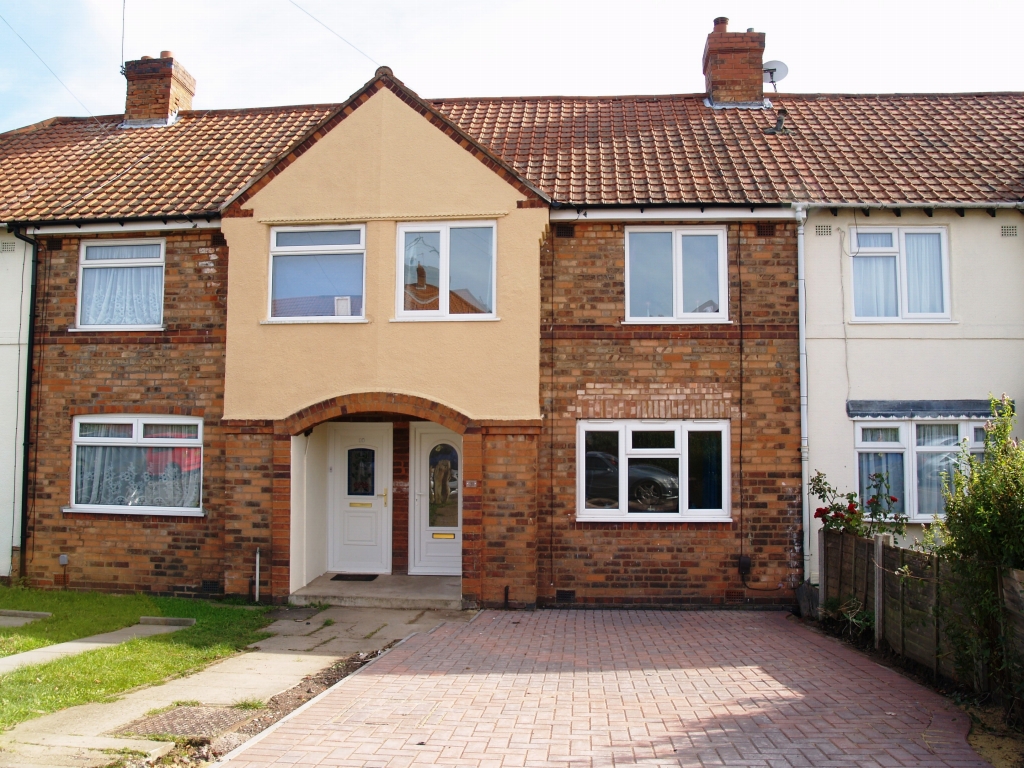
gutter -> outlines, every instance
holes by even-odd
[[[15,226],[11,229],[16,238],[30,245],[32,249],[31,262],[30,289],[26,353],[26,380],[24,404],[23,448],[22,471],[20,548],[19,579],[26,576],[29,505],[29,476],[31,405],[32,399],[34,334],[36,311],[38,256],[38,242],[22,233],[20,227]]]
[[[12,230],[23,230],[28,234],[50,233],[55,234],[72,234],[91,231],[111,232],[116,231],[136,231],[148,229],[181,229],[218,227],[221,216],[220,211],[207,211],[188,214],[159,215],[138,217],[30,220],[1,222],[0,225]]]

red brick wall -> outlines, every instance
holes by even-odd
[[[795,226],[779,223],[775,237],[757,237],[754,223],[728,225],[730,325],[624,326],[624,225],[577,223],[574,238],[552,238],[542,248],[542,297],[543,315],[541,393],[544,427],[539,446],[540,517],[537,531],[539,602],[554,602],[557,590],[574,590],[577,604],[653,604],[790,603],[801,566],[798,343]],[[576,425],[579,418],[646,418],[728,418],[731,422],[733,523],[576,523]],[[763,590],[787,584],[779,591],[745,589],[737,569],[741,543],[754,562],[750,586]]]
[[[58,554],[69,554],[68,578],[71,587],[166,593],[200,593],[205,580],[207,591],[221,591],[225,579],[224,538],[229,498],[247,506],[233,511],[244,519],[267,499],[267,485],[249,473],[250,464],[266,470],[264,448],[240,449],[220,422],[223,404],[224,322],[228,250],[216,230],[195,230],[171,233],[133,233],[133,237],[166,236],[164,331],[74,333],[80,238],[45,238],[40,253],[32,418],[29,431],[33,449],[28,490],[30,502],[26,574],[37,586],[53,585],[60,574]],[[201,518],[65,513],[61,508],[69,504],[72,417],[83,413],[123,413],[188,414],[204,418],[204,471],[202,496],[207,515]],[[253,525],[248,519],[234,526],[251,538]],[[236,489],[241,481],[247,489],[243,498]]]

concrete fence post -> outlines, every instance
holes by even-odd
[[[828,563],[827,553],[825,548],[826,544],[826,537],[824,528],[819,528],[818,533],[818,551],[819,591],[819,619],[821,618],[828,595],[827,585]]]

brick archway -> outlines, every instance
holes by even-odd
[[[449,407],[417,396],[384,392],[369,392],[334,397],[305,408],[278,422],[278,431],[291,435],[297,435],[321,423],[344,416],[365,413],[394,413],[435,422],[459,434],[465,434],[471,421],[467,416]]]

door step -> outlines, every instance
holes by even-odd
[[[328,573],[321,576],[289,596],[289,602],[294,605],[327,604],[336,606],[431,610],[459,610],[463,608],[460,576],[429,576],[381,575],[373,582],[333,581],[333,574]]]

